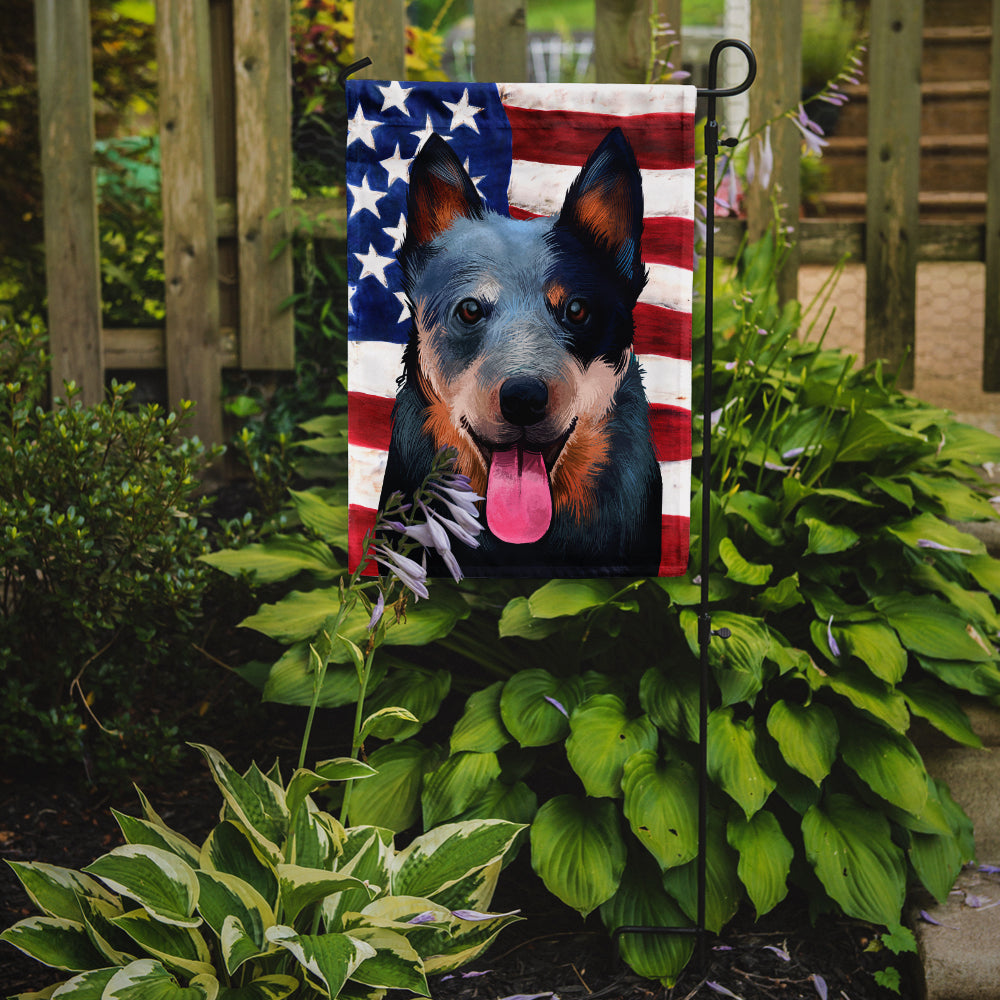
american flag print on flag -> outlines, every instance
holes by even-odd
[[[459,453],[457,465],[482,497],[480,548],[456,547],[459,563],[469,576],[681,575],[687,569],[691,486],[691,325],[694,224],[694,87],[672,86],[419,83],[350,80],[347,85],[349,536],[351,569],[361,562],[364,534],[374,528],[377,510],[394,489],[412,495],[439,446],[450,445]]]

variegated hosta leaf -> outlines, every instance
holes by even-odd
[[[375,955],[363,961],[351,975],[350,979],[368,986],[390,989],[404,989],[421,996],[430,996],[422,960],[420,956],[404,935],[389,929],[369,926],[360,926],[350,932],[351,937],[365,942],[375,949]]]
[[[204,939],[199,932],[191,928],[162,923],[151,917],[145,910],[138,909],[113,918],[112,923],[123,931],[143,949],[171,968],[179,969],[189,975],[209,974],[213,972],[210,952]]]
[[[627,759],[639,750],[654,750],[658,741],[658,731],[649,717],[644,715],[632,720],[627,716],[624,701],[615,695],[599,694],[590,697],[573,711],[570,721],[571,734],[566,742],[566,754],[571,767],[581,780],[588,796],[618,798],[622,795],[621,787],[623,767]]]
[[[290,926],[276,925],[266,932],[269,941],[291,953],[313,981],[319,983],[331,997],[337,996],[347,980],[364,961],[375,956],[375,949],[367,943],[343,933],[331,933],[319,935],[298,935]]]
[[[698,851],[697,782],[691,767],[684,762],[674,760],[662,761],[652,749],[633,754],[625,763],[622,782],[624,797],[623,811],[636,837],[657,861],[662,870],[686,863],[696,856]]]
[[[522,826],[501,820],[482,820],[446,824],[419,836],[394,858],[391,885],[393,894],[433,897],[465,877],[500,860],[510,848]]]
[[[270,905],[250,884],[226,873],[199,871],[197,875],[200,884],[199,911],[207,923],[221,940],[226,922],[231,919],[238,921],[242,936],[250,939],[256,954],[267,949],[264,934],[267,927],[274,925],[275,915]],[[245,949],[241,946],[241,959],[236,965],[230,965],[229,959],[232,949],[227,950],[227,970],[231,975],[240,963],[246,960]],[[231,929],[230,938],[234,935]]]
[[[758,762],[756,754],[756,734],[752,717],[742,721],[734,720],[732,706],[713,710],[708,719],[707,767],[710,778],[739,804],[748,818],[762,807],[767,798],[776,786],[776,782],[765,772]]]
[[[434,894],[435,901],[452,910],[467,908],[483,911],[489,910],[497,885],[500,873],[506,860],[505,856],[488,865],[473,872],[444,889]]]
[[[626,847],[621,835],[616,805],[609,800],[562,795],[550,799],[541,806],[532,825],[530,834],[532,866],[552,893],[585,916],[614,894],[619,885],[626,861]]]
[[[205,871],[217,871],[234,876],[251,885],[273,907],[277,906],[278,890],[277,874],[272,864],[265,856],[242,824],[231,821],[224,821],[215,827],[201,848],[200,868]]]
[[[174,976],[157,961],[143,958],[118,971],[109,981],[102,996],[102,1000],[216,1000],[219,994],[219,982],[210,974],[196,976],[187,987],[180,986]]]
[[[391,832],[372,827],[353,827],[348,830],[337,868],[341,874],[350,875],[360,880],[367,888],[346,889],[324,899],[322,905],[324,925],[327,930],[342,930],[342,914],[361,911],[371,901],[371,892],[385,892],[389,886],[392,850]]]
[[[286,806],[289,814],[294,815],[307,797],[318,789],[331,782],[371,777],[377,773],[375,768],[353,758],[337,758],[319,763],[313,770],[303,768],[297,769],[289,782],[285,795]]]
[[[740,853],[737,872],[759,917],[768,912],[788,894],[787,879],[795,850],[783,833],[775,816],[766,810],[760,810],[750,820],[737,816],[729,822],[727,830],[728,843]]]
[[[504,685],[502,681],[498,681],[473,694],[468,699],[462,716],[455,725],[451,736],[450,749],[452,754],[462,751],[495,752],[510,742],[511,738],[503,724],[500,708],[500,696]]]
[[[293,865],[279,864],[277,869],[280,887],[282,910],[286,919],[293,921],[305,907],[346,889],[360,889],[369,893],[369,899],[374,895],[374,891],[370,889],[358,878],[335,871],[326,871]]]
[[[280,859],[279,845],[286,835],[289,817],[283,788],[253,768],[246,776],[242,776],[232,768],[219,752],[205,745],[192,744],[202,752],[208,762],[215,781],[228,807],[234,815],[247,829],[264,854],[273,864]]]
[[[292,995],[300,986],[300,981],[292,976],[277,974],[273,974],[260,977],[247,984],[238,987],[222,988],[216,1000],[284,1000]]]
[[[113,903],[117,900],[96,879],[75,870],[38,862],[8,861],[9,865],[32,901],[45,915],[79,921],[83,916],[79,900],[81,896],[89,896]]]
[[[22,994],[10,1000],[25,1000],[29,997],[35,998],[50,997],[60,1000],[101,1000],[106,986],[119,970],[118,966],[87,971],[73,977],[60,985],[53,991],[51,987],[42,993]]]
[[[848,916],[883,925],[892,925],[899,922],[905,891],[905,866],[901,849],[893,843],[888,822],[882,813],[865,806],[847,794],[831,794],[821,803],[810,808],[803,819],[802,827],[806,856],[826,890]]]
[[[293,818],[289,838],[284,851],[287,861],[309,868],[328,869],[336,868],[336,860],[341,850],[345,835],[344,828],[334,817],[317,809],[311,799],[307,798],[303,806],[296,811]]]
[[[274,951],[276,947],[268,943],[264,945],[257,942],[242,921],[233,915],[225,916],[219,935],[220,945],[227,971],[231,976],[248,961],[260,957],[270,951]]]
[[[835,758],[839,737],[839,731],[833,712],[826,706],[818,702],[802,705],[777,699],[769,712],[766,725],[769,733],[778,743],[783,758],[792,767],[809,778],[818,786],[830,772]]]
[[[5,941],[42,963],[51,967],[74,972],[97,968],[105,965],[105,960],[95,949],[82,923],[64,918],[35,916],[20,921],[0,933],[0,941]]]
[[[143,844],[126,844],[113,850],[86,867],[85,871],[98,877],[113,891],[136,901],[153,917],[164,923],[185,927],[196,927],[201,921],[195,913],[199,891],[198,880],[192,867],[172,852]]]
[[[105,964],[123,966],[140,957],[140,951],[133,940],[112,923],[115,918],[122,915],[124,911],[120,902],[110,903],[103,899],[88,896],[80,898],[84,921],[93,944],[105,957]]]
[[[522,919],[516,911],[500,914],[477,914],[473,920],[466,917],[471,911],[461,910],[452,910],[454,921],[451,931],[424,960],[424,967],[427,974],[449,972],[468,964],[484,952],[503,928]]]
[[[430,828],[446,820],[451,820],[480,798],[487,787],[500,775],[501,769],[495,753],[489,752],[461,752],[450,756],[434,771],[426,775],[421,798],[424,826]]]
[[[630,859],[617,892],[599,908],[602,920],[609,933],[620,927],[644,926],[661,927],[687,927],[693,924],[663,888],[654,862],[637,856]],[[690,934],[625,934],[619,938],[620,955],[636,973],[671,987],[690,959],[694,945],[694,936]]]
[[[198,847],[187,838],[166,827],[147,820],[135,818],[112,809],[113,814],[127,842],[131,844],[142,844],[159,848],[174,854],[193,867],[197,866],[200,852]]]

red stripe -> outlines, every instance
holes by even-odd
[[[600,139],[615,127],[621,128],[632,147],[641,169],[677,169],[694,167],[694,116],[686,113],[656,113],[645,115],[626,116],[559,110],[535,110],[504,106],[512,128],[512,155],[514,159],[583,166]]]
[[[649,404],[649,421],[657,461],[663,462],[690,459],[692,454],[691,431],[691,410],[660,404]]]
[[[638,354],[651,354],[691,361],[691,314],[667,309],[663,307],[640,302],[636,306],[633,313],[635,328],[634,349]]]
[[[349,505],[348,541],[349,571],[353,572],[360,562],[363,554],[363,546],[365,535],[370,531],[374,531],[376,520],[376,511],[359,505]],[[377,575],[377,568],[373,561],[364,575]]]
[[[689,270],[693,269],[694,225],[692,220],[669,216],[645,218],[641,244],[641,256],[645,263],[667,264]]]
[[[689,540],[689,518],[676,515],[661,515],[661,548],[659,576],[677,576],[682,575],[687,571]]]
[[[376,449],[387,451],[390,444],[392,424],[392,412],[395,402],[394,398],[376,396],[357,392],[348,392],[348,439],[350,443]]]

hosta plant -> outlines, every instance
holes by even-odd
[[[453,969],[476,957],[517,914],[488,912],[500,867],[522,827],[500,820],[446,824],[397,850],[391,831],[373,826],[345,827],[317,806],[311,795],[329,782],[369,780],[374,769],[352,758],[339,758],[296,770],[286,784],[275,767],[266,773],[254,765],[241,775],[216,750],[201,746],[224,802],[219,822],[200,846],[167,826],[140,792],[143,818],[115,814],[126,841],[79,872],[42,863],[12,862],[11,866],[40,912],[5,930],[0,938],[64,974],[64,982],[34,996],[86,1000],[277,1000],[285,997],[380,998],[391,988],[429,997],[427,975]]]

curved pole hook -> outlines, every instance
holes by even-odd
[[[710,55],[709,62],[708,78],[709,86],[698,90],[698,96],[712,98],[734,96],[747,91],[754,81],[757,73],[757,66],[755,54],[749,44],[739,39],[723,39],[715,44]],[[747,75],[742,83],[734,87],[717,89],[718,62],[722,52],[728,48],[736,48],[743,52],[749,65]]]
[[[341,89],[346,89],[346,82],[348,77],[372,64],[372,60],[367,56],[342,68],[338,74],[337,78],[337,82]]]

